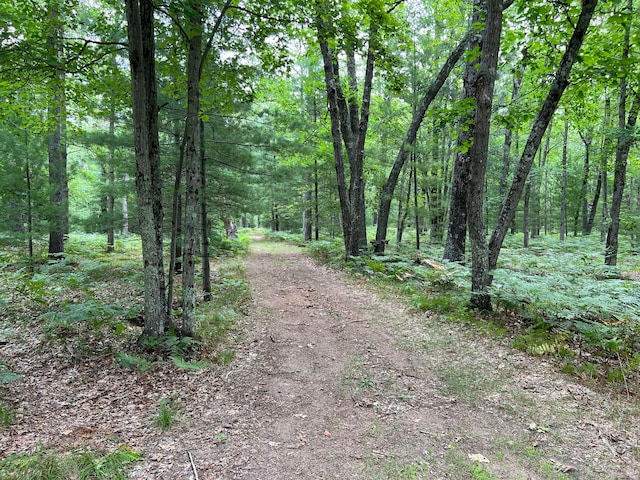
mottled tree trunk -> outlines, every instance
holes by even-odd
[[[201,179],[201,165],[199,153],[200,141],[199,117],[200,111],[200,66],[202,50],[202,38],[203,18],[200,4],[196,1],[191,3],[191,10],[188,16],[188,30],[191,34],[188,44],[187,75],[187,109],[185,133],[185,155],[186,185],[184,231],[184,242],[182,288],[182,335],[193,336],[195,332],[195,305],[196,301],[195,282],[195,262],[199,228],[199,210]]]
[[[563,134],[563,139],[562,160],[561,164],[562,168],[561,183],[561,206],[560,213],[559,236],[560,241],[564,241],[567,230],[567,156],[569,124],[568,113],[565,111],[564,127]]]
[[[211,301],[212,295],[209,233],[209,224],[206,189],[206,153],[204,129],[204,124],[203,120],[199,120],[200,138],[200,177],[201,181],[200,186],[200,225],[202,265],[202,279],[203,301]]]
[[[158,337],[164,334],[166,315],[165,281],[163,262],[163,217],[161,188],[158,123],[157,86],[155,73],[154,6],[152,0],[125,0],[126,7],[132,89],[134,134],[136,158],[136,183],[140,229],[142,244],[144,268],[144,330],[141,338]]]
[[[474,127],[473,116],[475,111],[470,105],[460,119],[451,187],[447,233],[443,258],[455,262],[463,262],[465,258],[467,229],[467,205],[470,169],[469,156],[469,150],[474,134]],[[463,102],[475,105],[475,86],[480,58],[474,55],[466,64],[463,79]],[[482,13],[485,8],[486,0],[474,0],[474,12],[471,20],[472,26],[482,21]],[[481,48],[482,35],[474,35],[467,46],[470,51]]]
[[[64,253],[64,239],[69,230],[69,199],[67,167],[66,124],[66,104],[65,77],[63,61],[63,34],[61,22],[57,8],[49,2],[47,6],[49,13],[50,33],[47,37],[49,54],[52,61],[58,64],[54,75],[49,82],[51,95],[49,102],[48,119],[51,126],[48,145],[50,202],[49,223],[49,241],[48,252],[51,257],[61,257]]]
[[[483,213],[484,197],[484,186],[490,134],[490,124],[501,34],[502,26],[502,2],[498,0],[487,0],[486,5],[485,24],[482,42],[482,52],[475,87],[476,110],[474,120],[474,132],[473,143],[469,151],[470,175],[467,209],[469,234],[472,250],[472,283],[471,306],[481,310],[491,310],[491,300],[487,288],[489,284],[488,251]]]

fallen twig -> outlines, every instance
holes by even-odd
[[[194,463],[193,458],[190,452],[188,451],[187,451],[190,462],[193,472],[194,476],[194,480],[199,480],[195,464]]]

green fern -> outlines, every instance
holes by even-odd
[[[180,357],[176,356],[171,356],[172,361],[176,367],[186,370],[199,370],[203,369],[208,368],[212,365],[210,362],[202,361],[195,361],[191,362],[187,361]]]

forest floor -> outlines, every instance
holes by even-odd
[[[123,443],[143,453],[142,461],[135,464],[132,476],[137,479],[193,479],[236,479],[479,479],[488,480],[569,479],[592,480],[640,478],[640,403],[557,372],[552,363],[510,348],[507,340],[492,337],[467,324],[446,322],[431,314],[410,312],[402,301],[316,263],[296,247],[254,240],[245,268],[254,301],[236,330],[236,352],[231,364],[192,372],[178,369],[171,364],[158,365],[143,373],[125,370],[115,364],[112,354],[94,355],[73,364],[60,353],[38,350],[31,341],[0,345],[0,354],[25,380],[7,385],[4,395],[19,404],[20,423],[0,433],[0,455],[32,450],[40,444],[57,449],[84,448],[107,451]],[[180,408],[178,425],[163,433],[151,423],[162,397],[171,398]]]

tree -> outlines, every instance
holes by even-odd
[[[137,198],[144,267],[144,328],[141,339],[161,336],[165,333],[166,313],[165,278],[163,260],[163,213],[161,187],[158,124],[157,84],[155,66],[154,6],[152,0],[125,0],[129,46],[129,59],[131,75],[134,135],[136,166],[136,182]]]
[[[366,230],[364,172],[364,149],[368,126],[376,50],[381,22],[388,15],[379,5],[373,4],[369,5],[374,9],[365,16],[368,23],[366,63],[362,89],[362,100],[358,101],[358,82],[356,68],[356,48],[359,40],[353,31],[346,30],[343,40],[347,66],[347,92],[343,88],[340,70],[339,53],[333,45],[337,43],[335,36],[336,28],[331,19],[337,17],[328,2],[318,2],[315,14],[315,24],[323,61],[325,81],[330,116],[335,166],[342,217],[343,234],[346,257],[360,255],[360,251],[366,247]],[[346,179],[347,165],[350,173],[348,185]]]
[[[548,93],[534,121],[529,135],[513,178],[512,184],[500,210],[497,222],[489,242],[489,255],[488,268],[493,270],[496,266],[500,250],[508,229],[515,216],[516,210],[540,143],[562,96],[569,83],[569,75],[576,60],[597,4],[597,0],[585,0],[582,4],[582,8],[577,22],[559,65]],[[486,280],[490,283],[490,278],[487,274]]]
[[[473,142],[469,150],[470,175],[467,207],[469,234],[472,250],[472,290],[471,303],[473,307],[482,310],[491,310],[490,296],[487,291],[488,281],[488,253],[483,215],[484,185],[489,144],[491,114],[501,36],[503,7],[501,0],[487,0],[482,41],[482,51],[478,70],[474,85],[476,106],[474,119]]]
[[[47,40],[49,47],[49,56],[53,73],[49,81],[50,89],[50,96],[48,112],[48,122],[50,127],[48,147],[49,167],[50,206],[49,219],[49,245],[48,252],[50,256],[56,257],[64,254],[64,238],[69,232],[69,192],[67,170],[66,119],[65,69],[63,63],[63,25],[57,5],[53,2],[47,2],[47,8],[50,22]]]
[[[415,143],[418,131],[423,121],[425,114],[451,72],[465,51],[468,43],[474,35],[474,31],[469,31],[452,51],[435,78],[423,95],[416,109],[400,147],[386,181],[381,191],[377,225],[375,249],[376,253],[384,253],[389,218],[393,196],[399,177],[407,158]]]
[[[460,119],[450,195],[448,225],[443,258],[450,261],[459,262],[464,261],[466,244],[467,228],[467,202],[470,170],[469,153],[469,146],[474,136],[474,124],[473,120],[475,101],[475,86],[480,58],[478,54],[481,48],[482,35],[478,32],[471,40],[468,47],[470,56],[466,63],[463,78],[463,101],[467,106]],[[475,0],[473,13],[471,21],[472,25],[481,25],[482,15],[485,5],[485,0]]]
[[[627,119],[628,81],[626,62],[628,62],[630,55],[631,20],[633,11],[633,0],[627,0],[626,11],[628,19],[625,29],[622,57],[624,72],[620,79],[618,113],[618,135],[615,158],[615,166],[611,210],[610,209],[611,221],[607,232],[605,256],[605,264],[615,266],[617,262],[619,228],[620,224],[620,214],[626,177],[627,163],[629,152],[634,140],[633,130],[635,126],[640,106],[640,92],[635,91]]]

